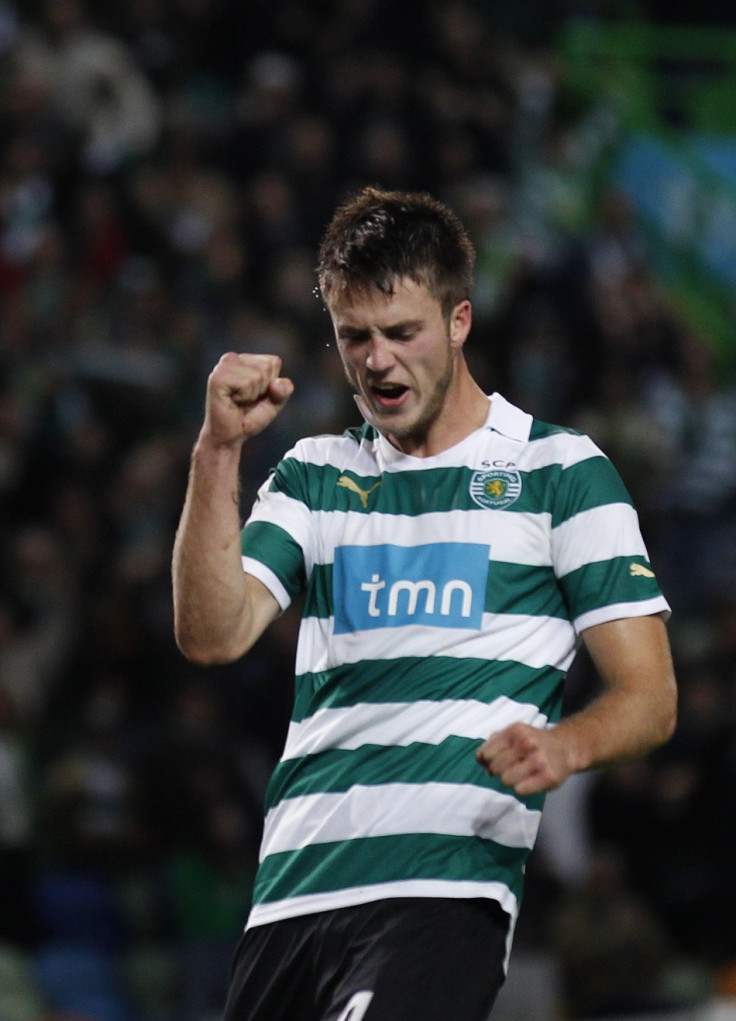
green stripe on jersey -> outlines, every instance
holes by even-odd
[[[572,428],[541,421],[534,418],[532,424],[529,436],[529,442],[557,435],[563,434],[582,437],[584,434]]]
[[[632,499],[618,473],[610,461],[603,456],[589,458],[565,468],[560,477],[560,482],[553,507],[552,528],[556,527],[581,512],[609,504],[619,503],[632,504]]]
[[[569,620],[569,610],[552,567],[496,562],[491,558],[488,574],[484,612],[492,614],[511,614],[542,617],[552,617]]]
[[[569,610],[551,567],[505,563],[491,559],[486,588],[484,612],[491,614],[512,613],[521,615],[569,619]],[[333,564],[316,564],[311,575],[303,613],[304,617],[328,618],[334,614],[333,593]]]
[[[479,508],[471,496],[471,482],[476,472],[468,467],[447,467],[404,472],[386,472],[381,475],[361,475],[349,470],[342,471],[330,464],[316,465],[290,457],[282,462],[272,477],[270,488],[302,502],[312,511],[333,511],[415,516],[456,510],[477,512]],[[521,494],[505,511],[513,514],[546,512],[553,514],[553,526],[582,511],[613,502],[631,503],[631,498],[611,462],[601,455],[587,458],[564,469],[560,464],[552,464],[529,471],[520,471]],[[486,508],[486,514],[498,513],[492,508]]]
[[[389,747],[381,745],[366,745],[356,750],[334,749],[313,755],[283,761],[276,767],[268,787],[266,810],[270,809],[287,797],[292,798],[310,794],[343,792],[355,785],[372,786],[395,783],[446,783],[469,784],[511,795],[531,809],[541,811],[544,801],[544,794],[520,799],[496,777],[489,776],[475,759],[475,753],[480,744],[479,740],[451,736],[437,745],[416,743],[405,747]]]
[[[265,564],[274,572],[286,589],[292,599],[302,590],[305,580],[305,573],[303,553],[299,545],[281,528],[268,522],[255,521],[246,525],[241,534],[241,549],[243,554]],[[295,584],[294,579],[299,579]]]
[[[364,838],[316,844],[299,850],[279,852],[267,857],[259,866],[254,889],[254,904],[267,903],[282,899],[397,881],[417,879],[504,883],[520,899],[523,882],[523,865],[530,852],[525,848],[512,848],[478,837],[463,837],[421,833]]]
[[[425,658],[409,657],[390,660],[363,660],[356,664],[347,664],[323,671],[297,676],[292,722],[301,722],[319,709],[348,707],[357,704],[408,703],[421,700],[434,701],[469,699],[489,703],[501,695],[516,701],[534,705],[554,723],[559,717],[564,672],[550,666],[545,668],[531,668],[514,661],[492,661],[480,659],[434,656]]]
[[[631,603],[657,598],[661,593],[658,583],[646,560],[637,556],[626,556],[587,564],[567,574],[560,581],[578,615],[612,604]],[[636,569],[643,567],[647,573],[641,573]]]
[[[348,427],[342,434],[343,437],[350,438],[359,445],[364,439],[371,444],[377,440],[379,434],[376,428],[364,421],[361,425]]]

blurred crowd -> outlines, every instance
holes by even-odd
[[[614,3],[444,0],[130,0],[85,8],[80,0],[0,1],[0,962],[0,1016],[11,1021],[72,1017],[89,1021],[201,1021],[218,1015],[231,954],[247,913],[265,785],[281,747],[289,710],[298,606],[288,612],[241,663],[204,670],[188,664],[173,645],[169,557],[210,368],[227,349],[277,352],[297,387],[293,400],[267,433],[248,444],[243,479],[243,512],[269,468],[299,435],[343,429],[357,420],[313,279],[315,245],[337,201],[364,183],[428,190],[448,202],[468,225],[479,255],[470,363],[478,380],[542,418],[589,432],[617,464],[638,505],[651,557],[674,612],[671,628],[681,692],[681,721],[671,744],[645,761],[576,783],[552,812],[533,860],[517,945],[550,953],[560,967],[565,1017],[591,1017],[683,1003],[714,990],[736,994],[736,394],[704,337],[683,320],[648,268],[645,245],[628,205],[605,185],[604,167],[621,129],[605,100],[585,104],[567,90],[553,42],[561,17],[610,17]],[[596,692],[595,672],[582,656],[571,673],[567,704],[574,707]]]

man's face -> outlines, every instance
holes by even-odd
[[[439,301],[431,295],[427,287],[405,279],[396,285],[393,295],[387,296],[376,290],[368,295],[346,295],[334,302],[330,308],[339,350],[348,379],[358,394],[366,417],[399,448],[408,453],[425,453],[439,441],[444,425],[456,415],[452,402],[458,356],[470,327],[470,306],[468,301],[458,303],[447,321],[443,315]]]

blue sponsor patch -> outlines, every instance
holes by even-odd
[[[344,546],[336,548],[333,571],[333,586],[336,634],[371,629],[411,625],[480,630],[485,599],[490,547],[482,544],[449,542],[406,547],[387,544],[376,546]]]

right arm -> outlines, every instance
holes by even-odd
[[[278,602],[261,582],[243,571],[240,545],[239,470],[242,448],[247,439],[261,432],[279,412],[294,389],[290,380],[280,377],[281,360],[277,356],[225,354],[210,375],[207,387],[205,420],[193,450],[187,492],[174,547],[172,569],[176,641],[184,654],[193,661],[203,665],[233,661],[248,651],[279,612]]]

